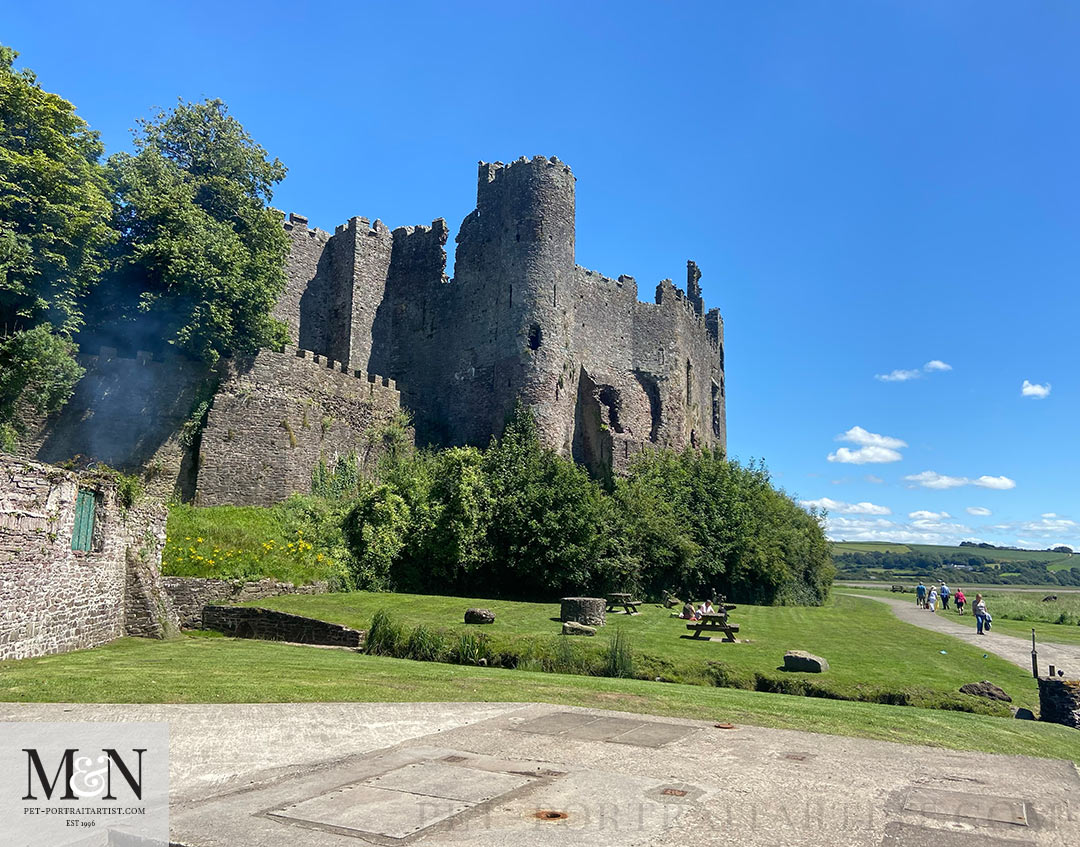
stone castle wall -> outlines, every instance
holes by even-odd
[[[654,302],[640,303],[633,277],[610,278],[575,265],[575,179],[569,167],[555,158],[538,157],[509,164],[480,163],[476,209],[464,219],[457,236],[454,279],[446,278],[447,223],[439,218],[429,227],[402,227],[391,232],[356,217],[329,236],[308,230],[305,218],[293,215],[286,225],[293,239],[289,292],[283,297],[281,318],[299,325],[300,346],[391,377],[400,388],[402,405],[414,415],[419,443],[485,445],[500,432],[516,401],[521,400],[535,413],[544,443],[586,464],[597,475],[621,469],[644,447],[726,446],[723,326],[718,310],[705,311],[697,265],[688,262],[686,291],[666,280],[658,285]],[[353,304],[348,326],[339,318]]]
[[[332,466],[339,456],[356,454],[361,462],[369,462],[377,456],[378,446],[371,441],[372,430],[393,418],[400,410],[398,390],[391,380],[351,370],[341,363],[290,347],[283,353],[263,350],[250,362],[236,363],[216,392],[201,439],[196,503],[200,505],[244,504],[268,505],[281,501],[294,492],[310,492],[313,469],[321,459]]]
[[[0,659],[12,659],[56,653],[100,645],[126,634],[162,636],[176,629],[178,622],[160,582],[160,559],[165,537],[165,509],[160,503],[146,498],[125,511],[111,485],[53,467],[0,454]],[[75,504],[80,488],[96,494],[95,525],[91,552],[71,550],[75,518]]]

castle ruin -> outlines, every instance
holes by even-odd
[[[165,360],[142,353],[126,359],[109,347],[79,357],[87,372],[66,408],[26,443],[28,456],[54,463],[80,455],[130,472],[142,470],[163,495],[175,492],[200,504],[266,505],[310,488],[313,467],[353,453],[368,461],[379,452],[370,435],[404,408],[412,415],[418,445],[484,445],[500,434],[518,399],[534,412],[543,444],[585,465],[597,479],[622,470],[643,448],[726,447],[723,324],[718,309],[705,310],[696,263],[688,262],[685,292],[666,279],[656,287],[654,302],[640,302],[633,277],[610,278],[575,264],[575,176],[556,157],[480,164],[476,209],[465,218],[457,235],[454,278],[446,276],[447,222],[394,229],[356,216],[330,234],[307,226],[307,219],[294,213],[283,222],[291,241],[286,284],[274,314],[288,325],[295,346],[219,363],[214,373],[180,356]],[[201,409],[208,411],[198,439],[184,438]]]
[[[476,209],[465,218],[457,235],[454,279],[446,277],[447,224],[441,217],[428,226],[388,228],[380,221],[354,217],[330,235],[307,226],[307,219],[293,213],[285,224],[292,240],[287,286],[275,314],[288,325],[299,346],[356,371],[383,374],[395,382],[403,405],[414,415],[418,443],[486,445],[502,428],[518,399],[534,411],[544,444],[584,464],[596,475],[623,468],[643,447],[726,446],[723,325],[718,309],[705,310],[696,263],[688,262],[686,293],[665,279],[656,287],[655,303],[638,302],[637,282],[630,276],[610,278],[575,264],[575,176],[557,157],[479,164]]]

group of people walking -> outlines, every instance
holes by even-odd
[[[951,598],[958,614],[963,615],[967,600],[961,588],[952,592],[943,580],[939,586],[932,586],[929,590],[921,581],[916,588],[916,600],[919,607],[935,613],[939,601],[943,611],[948,610]],[[977,634],[981,635],[990,630],[992,618],[987,611],[985,601],[981,593],[977,593],[973,609],[976,620]]]

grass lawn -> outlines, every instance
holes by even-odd
[[[993,620],[993,631],[1024,638],[1030,639],[1032,626],[1036,629],[1037,640],[1067,644],[1080,644],[1080,593],[1059,593],[1057,601],[1043,602],[1043,593],[1009,592],[1005,586],[998,589],[982,591]],[[975,594],[964,588],[968,601],[964,616],[957,615],[952,607],[944,614],[950,619],[975,629],[976,622],[971,610]],[[862,593],[906,599],[914,604],[914,595],[895,593],[881,589],[856,588],[851,590]],[[1065,619],[1068,623],[1056,623]]]
[[[124,703],[387,702],[543,702],[810,731],[957,749],[1080,760],[1080,733],[1062,726],[937,710],[829,700],[708,687],[470,667],[367,656],[350,652],[189,634],[169,641],[124,638],[100,648],[18,661],[0,662],[0,701]]]
[[[596,638],[563,639],[559,634],[559,605],[432,596],[356,592],[339,594],[267,598],[250,604],[308,616],[367,630],[376,611],[382,608],[403,624],[444,630],[452,639],[462,632],[484,632],[494,650],[528,654],[531,644],[540,649],[560,641],[571,641],[575,650],[601,652],[617,627],[630,636],[635,658],[635,676],[646,679],[795,693],[801,684],[819,688],[816,695],[933,707],[970,708],[1006,715],[1005,706],[958,693],[960,684],[987,679],[999,685],[1013,697],[1014,705],[1036,708],[1037,688],[1029,674],[1014,665],[953,638],[900,622],[888,609],[872,600],[838,596],[822,607],[775,607],[739,606],[731,615],[741,628],[739,636],[751,642],[735,644],[688,640],[685,624],[659,605],[642,605],[639,616],[609,615],[607,625]],[[802,649],[827,658],[832,669],[823,674],[788,673],[780,669],[785,650]],[[489,608],[496,613],[496,623],[484,626],[463,625],[463,611],[471,605]]]

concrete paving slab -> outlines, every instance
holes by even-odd
[[[555,713],[522,723],[514,727],[518,731],[542,734],[558,734],[570,729],[594,722],[597,718],[593,715],[577,712],[555,712]]]
[[[361,784],[353,784],[329,793],[270,812],[270,816],[288,822],[302,823],[339,834],[372,835],[402,839],[450,818],[470,808],[472,804],[436,797],[420,797],[414,794],[376,788]]]
[[[952,832],[895,822],[887,825],[880,847],[1029,847],[1034,843],[1027,840],[1008,839],[982,833],[966,832]]]
[[[643,725],[643,721],[624,718],[618,718],[602,717],[586,724],[570,728],[561,733],[559,737],[570,737],[583,740],[606,741]]]
[[[953,791],[926,789],[914,789],[908,795],[903,807],[905,811],[912,811],[950,817],[969,818],[981,823],[999,823],[1028,826],[1025,801],[1013,798]]]
[[[517,774],[499,773],[446,763],[442,761],[426,762],[408,765],[367,781],[369,786],[408,792],[413,794],[476,803],[485,802],[531,782],[531,778]]]
[[[607,739],[612,743],[627,744],[636,746],[658,748],[685,737],[696,731],[693,727],[688,727],[651,721],[643,723],[621,734]]]

